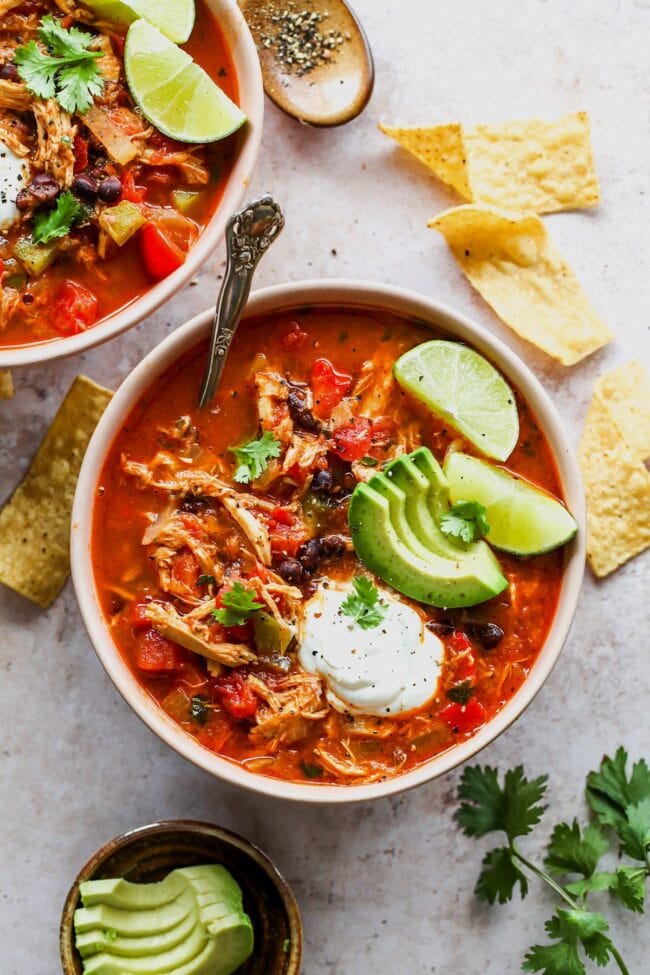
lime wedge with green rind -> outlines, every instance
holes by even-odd
[[[545,553],[561,546],[573,538],[577,531],[577,524],[563,504],[545,491],[501,468],[467,454],[451,451],[444,462],[444,472],[447,478],[452,503],[473,500],[485,505],[487,519],[490,526],[486,541],[496,548],[520,556],[527,556]]]
[[[141,18],[145,20],[158,29],[173,42],[180,44],[188,40],[193,30],[195,19],[195,0],[83,0],[85,6],[91,9],[100,19],[128,25]]]
[[[432,340],[415,347],[401,356],[394,365],[394,377],[401,387],[418,399],[485,455],[504,461],[514,449],[519,435],[519,422],[514,394],[499,372],[482,356],[461,343],[444,340]]]
[[[209,143],[225,138],[241,127],[246,120],[244,113],[212,80],[203,69],[196,64],[190,56],[145,20],[141,19],[134,22],[128,30],[125,48],[125,71],[131,94],[145,117],[162,133],[173,139],[188,143]]]

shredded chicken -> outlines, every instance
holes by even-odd
[[[14,8],[20,5],[24,0],[0,0],[0,17],[2,17]]]
[[[236,493],[232,492],[229,496],[224,496],[220,499],[222,504],[247,537],[260,561],[266,566],[270,566],[272,559],[269,533],[266,527],[241,502]]]
[[[369,761],[362,764],[357,761],[346,743],[342,742],[342,746],[348,757],[336,755],[330,750],[322,745],[314,749],[314,753],[320,760],[327,770],[338,776],[354,779],[358,782],[371,783],[393,775],[406,759],[406,753],[400,753],[398,765],[389,767],[374,761]]]
[[[54,100],[39,100],[34,101],[31,107],[37,125],[37,148],[32,160],[34,168],[49,173],[64,187],[69,187],[73,180],[75,160],[73,150],[73,143],[77,128],[72,124],[70,115],[62,110]]]
[[[278,373],[268,370],[255,373],[254,379],[257,397],[258,417],[263,430],[272,432],[276,439],[280,441],[285,447],[289,445],[293,432],[293,424],[287,403],[289,392],[288,385]]]
[[[122,459],[122,466],[125,473],[137,478],[143,487],[156,489],[171,493],[177,492],[182,496],[189,494],[210,497],[218,499],[226,495],[234,493],[232,488],[216,476],[200,469],[173,470],[169,478],[156,478],[156,465],[152,462],[148,464]]]
[[[374,419],[387,413],[390,399],[392,394],[397,388],[392,372],[394,361],[394,354],[388,349],[380,349],[371,360],[364,363],[361,370],[361,376],[352,392],[351,400],[357,402],[356,413]]]
[[[0,109],[0,141],[19,157],[25,157],[29,155],[31,151],[30,141],[25,126],[17,115],[11,111]]]
[[[0,108],[12,110],[20,112],[30,110],[34,101],[34,96],[27,89],[23,83],[18,83],[5,80],[0,80]]]
[[[323,697],[321,680],[313,674],[299,672],[290,674],[276,682],[274,689],[270,689],[263,681],[253,674],[248,675],[248,684],[263,701],[258,708],[256,714],[256,723],[249,735],[253,741],[269,740],[271,750],[275,750],[283,743],[294,743],[307,736],[315,722],[326,717],[328,710]]]
[[[123,166],[142,154],[146,141],[154,130],[144,124],[141,118],[128,108],[120,105],[105,105],[94,103],[83,116],[84,123],[92,133],[103,145],[111,159]]]
[[[189,585],[174,575],[174,560],[178,553],[186,549],[192,553],[204,574],[213,576],[218,583],[223,579],[223,567],[218,557],[217,548],[203,530],[201,520],[190,514],[184,513],[182,521],[178,516],[178,511],[165,517],[157,519],[155,523],[147,528],[143,537],[143,545],[156,544],[151,557],[155,563],[161,588],[165,591],[191,605],[198,605],[201,601],[194,587]]]
[[[144,615],[160,633],[168,639],[172,640],[189,650],[227,667],[235,667],[243,664],[255,662],[258,658],[247,645],[215,641],[212,636],[210,627],[201,619],[191,613],[181,616],[170,603],[153,602],[147,605]],[[210,606],[215,606],[212,600]]]
[[[101,51],[102,57],[98,62],[98,69],[102,76],[105,82],[117,82],[120,80],[122,68],[120,60],[115,56],[110,38],[105,35],[99,35],[90,46],[90,50]]]
[[[285,473],[296,466],[303,470],[307,470],[317,467],[319,459],[327,454],[327,444],[323,437],[300,433],[294,433],[291,437],[290,442],[281,466],[281,472]]]
[[[20,292],[10,289],[0,287],[0,330],[7,324],[19,307],[21,303],[21,297]]]
[[[178,152],[166,153],[147,146],[140,155],[139,161],[155,167],[174,166],[181,172],[184,183],[194,186],[204,186],[209,182],[210,174],[206,165],[196,156],[196,152],[203,150],[189,148]]]

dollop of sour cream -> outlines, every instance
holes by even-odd
[[[385,591],[380,589],[380,598],[384,604],[385,614],[382,622],[375,627],[364,629],[351,617],[342,613],[342,604],[352,591],[352,587],[329,583],[327,588],[323,587],[305,603],[301,624],[299,658],[302,668],[325,678],[327,699],[338,710],[380,716],[402,714],[420,708],[436,695],[444,650],[441,641],[427,629],[416,611]]]
[[[20,218],[20,212],[15,204],[16,198],[21,189],[25,188],[27,182],[28,170],[27,160],[18,156],[0,140],[0,231],[6,231]]]

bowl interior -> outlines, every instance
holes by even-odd
[[[219,863],[229,870],[242,888],[245,908],[253,923],[255,942],[254,955],[237,971],[238,975],[299,975],[302,935],[299,911],[290,888],[268,858],[254,846],[235,834],[210,824],[187,821],[171,821],[143,827],[112,840],[99,850],[82,869],[70,890],[63,909],[60,931],[60,949],[64,975],[82,975],[82,962],[74,946],[73,912],[80,906],[79,884],[87,880],[116,877],[142,883],[160,880],[175,868],[206,863]]]
[[[382,309],[427,323],[471,344],[490,358],[506,377],[521,391],[536,415],[551,445],[567,503],[578,524],[578,536],[565,548],[565,568],[559,602],[551,630],[524,684],[496,716],[473,736],[414,769],[386,781],[356,786],[341,786],[293,783],[255,774],[205,749],[166,715],[137,682],[113,642],[101,610],[95,587],[90,552],[92,504],[104,458],[127,415],[153,380],[209,332],[213,312],[207,311],[180,328],[150,353],[122,384],[103,416],[89,445],[78,483],[72,522],[72,574],[84,622],[104,668],[132,708],[157,735],[198,766],[235,784],[275,797],[315,802],[353,802],[393,794],[441,775],[472,757],[505,730],[524,711],[548,677],[564,644],[576,607],[585,561],[585,511],[582,484],[575,456],[551,400],[526,366],[502,343],[480,326],[426,297],[391,286],[349,281],[316,281],[272,287],[252,294],[246,313],[256,316],[318,304]]]
[[[246,192],[256,163],[261,138],[264,108],[264,98],[260,66],[254,42],[244,18],[234,0],[204,0],[218,22],[228,45],[237,75],[240,105],[247,117],[246,126],[239,132],[237,156],[215,212],[180,268],[158,283],[154,283],[145,293],[98,324],[77,335],[48,340],[31,345],[0,348],[0,369],[32,364],[72,355],[101,344],[134,326],[154,312],[186,284],[211,255],[221,240],[230,215],[239,208]]]

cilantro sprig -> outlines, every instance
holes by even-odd
[[[46,50],[42,50],[34,40],[16,49],[14,57],[18,72],[29,91],[38,97],[46,99],[55,99],[63,109],[71,114],[86,112],[97,95],[101,94],[105,84],[96,61],[103,56],[103,52],[88,50],[94,36],[76,28],[65,29],[60,21],[49,15],[42,19],[37,36]]]
[[[212,610],[212,615],[218,622],[227,627],[243,625],[254,613],[263,608],[262,604],[256,601],[256,592],[239,582],[235,582],[232,587],[223,596],[221,600],[222,604],[220,608]]]
[[[340,611],[345,615],[352,617],[362,629],[371,629],[381,624],[385,617],[387,608],[386,603],[380,600],[378,590],[367,576],[357,576],[351,581],[355,592],[349,594],[343,602]]]
[[[249,483],[257,479],[267,468],[271,459],[279,457],[281,450],[281,444],[269,431],[265,431],[261,438],[253,439],[239,447],[230,447],[229,451],[235,455],[238,465],[233,476],[235,481],[239,483]]]
[[[476,541],[485,536],[490,531],[490,526],[486,516],[486,507],[479,502],[470,500],[454,504],[447,513],[443,514],[440,521],[440,527],[443,534],[453,538],[458,538],[464,542],[469,543]]]
[[[528,891],[528,874],[532,874],[550,886],[562,903],[544,926],[551,943],[532,946],[524,958],[523,971],[545,975],[586,975],[586,960],[602,967],[612,960],[623,975],[630,975],[624,961],[608,934],[609,925],[604,913],[586,908],[587,896],[608,890],[625,908],[638,913],[644,913],[646,882],[650,874],[650,770],[643,758],[634,764],[628,778],[628,755],[621,747],[613,759],[605,756],[598,771],[588,774],[586,795],[596,819],[582,828],[578,822],[556,824],[551,836],[542,868],[529,860],[521,851],[516,841],[531,832],[545,812],[546,775],[532,780],[526,779],[522,766],[507,772],[501,784],[496,769],[486,766],[465,767],[458,792],[461,804],[454,817],[466,836],[481,837],[492,832],[504,832],[507,844],[487,852],[475,890],[478,899],[492,904],[509,902],[517,887],[523,899]],[[618,839],[619,853],[636,862],[619,864],[613,872],[599,869],[601,859],[610,849],[611,830]]]
[[[70,191],[66,190],[58,198],[54,209],[38,211],[34,214],[32,236],[34,243],[47,243],[54,239],[61,238],[68,235],[73,225],[83,219],[86,215],[86,211],[82,204],[76,199]]]

